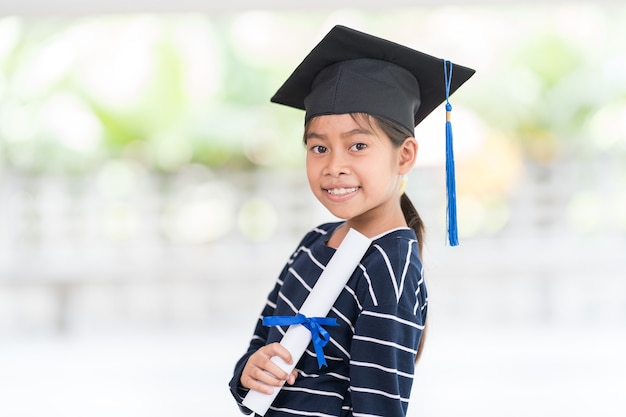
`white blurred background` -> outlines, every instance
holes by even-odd
[[[424,258],[430,294],[430,326],[425,353],[416,373],[410,416],[626,416],[626,136],[626,7],[616,2],[474,3],[408,5],[400,1],[363,5],[291,7],[274,2],[263,8],[236,1],[230,7],[167,2],[123,4],[46,3],[30,1],[0,5],[0,417],[151,416],[236,416],[240,414],[226,387],[235,362],[245,349],[255,321],[281,267],[305,231],[332,218],[311,198],[302,167],[302,113],[269,103],[269,97],[316,42],[336,23],[351,26],[478,69],[476,76],[452,97],[459,201],[461,247],[445,247],[443,115],[436,112],[417,128],[421,161],[409,177],[407,191],[429,227]]]

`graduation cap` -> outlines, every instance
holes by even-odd
[[[448,195],[448,232],[450,245],[458,245],[458,237],[456,221],[456,200],[452,143],[449,96],[474,74],[473,70],[415,50],[399,44],[339,25],[333,28],[310,52],[274,95],[270,101],[299,109],[305,110],[305,122],[316,116],[332,114],[365,113],[395,122],[413,132],[415,127],[437,107],[445,101],[447,113],[446,124],[446,164]]]

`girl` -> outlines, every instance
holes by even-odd
[[[244,413],[251,413],[241,402],[250,389],[271,394],[277,388],[280,392],[265,416],[406,416],[415,365],[423,344],[428,302],[420,258],[424,232],[422,221],[404,191],[404,178],[414,165],[418,147],[413,132],[415,126],[473,74],[473,70],[455,65],[455,80],[447,85],[441,60],[388,41],[338,25],[316,46],[274,96],[272,101],[305,110],[306,171],[312,193],[331,213],[344,221],[320,225],[306,234],[286,264],[268,298],[247,351],[236,365],[230,389]],[[336,319],[338,326],[327,328],[331,340],[323,350],[327,366],[319,367],[314,348],[310,346],[289,376],[269,359],[277,355],[289,364],[295,359],[278,343],[288,327],[265,327],[263,317],[295,315],[350,227],[372,239],[372,243],[327,316]]]

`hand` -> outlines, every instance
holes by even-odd
[[[240,379],[241,385],[246,388],[270,395],[274,392],[274,387],[282,387],[286,382],[293,386],[298,373],[295,369],[289,374],[284,371],[277,365],[271,361],[272,357],[277,356],[281,358],[284,362],[291,365],[292,361],[290,352],[284,347],[278,343],[272,343],[257,350],[248,360],[245,366]]]

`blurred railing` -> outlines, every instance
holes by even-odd
[[[305,231],[319,222],[333,220],[312,197],[302,171],[214,172],[196,165],[171,175],[152,174],[132,164],[112,163],[96,174],[73,177],[48,175],[28,176],[5,171],[0,183],[0,334],[85,331],[140,327],[145,328],[211,326],[228,315],[228,320],[247,320],[258,311],[285,259]],[[437,297],[440,311],[490,321],[576,321],[594,319],[626,323],[626,264],[623,255],[626,244],[624,231],[607,227],[583,235],[572,229],[571,204],[582,187],[576,180],[581,174],[575,164],[559,164],[548,167],[528,166],[525,175],[508,198],[507,219],[499,230],[474,230],[474,235],[462,237],[461,248],[445,248],[442,222],[443,193],[440,169],[420,168],[412,173],[407,190],[429,227],[425,262],[434,292],[446,290],[446,297]],[[612,189],[619,184],[619,176],[601,175],[596,188]],[[596,170],[611,170],[610,164],[597,163]],[[606,216],[613,208],[598,214]]]

